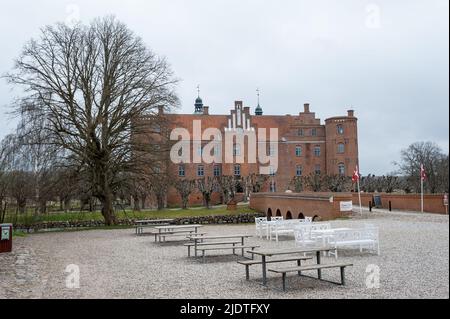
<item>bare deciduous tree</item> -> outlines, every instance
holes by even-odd
[[[388,193],[392,193],[401,188],[401,181],[399,177],[392,173],[385,175],[380,178],[380,183],[382,191],[383,192]]]
[[[240,182],[240,179],[236,178],[235,176],[231,176],[223,175],[224,176],[217,177],[215,178],[216,182],[216,183],[219,187],[222,194],[222,200],[223,204],[227,204],[232,200],[235,198],[237,188]]]
[[[319,192],[323,190],[325,183],[324,178],[322,175],[314,173],[312,173],[306,177],[306,184],[309,189],[314,192]]]
[[[350,177],[339,175],[326,175],[324,179],[324,183],[327,190],[333,192],[347,192],[351,190],[352,182]]]
[[[197,188],[200,192],[202,194],[205,205],[207,209],[209,209],[212,195],[217,186],[217,182],[215,178],[208,177],[204,177],[206,178],[198,179],[196,183]]]
[[[425,184],[426,190],[431,193],[443,192],[448,190],[448,154],[444,154],[439,146],[431,142],[418,142],[411,145],[406,149],[401,152],[401,161],[398,165],[402,174],[406,176],[418,194],[420,191],[420,167],[423,164],[427,174],[427,180]]]
[[[116,223],[113,205],[115,191],[123,182],[123,173],[142,169],[146,153],[151,152],[151,146],[132,136],[145,128],[145,121],[139,121],[143,116],[152,117],[159,106],[169,107],[177,104],[178,100],[174,91],[176,81],[167,62],[147,49],[142,40],[134,35],[126,26],[111,17],[96,20],[88,26],[80,25],[71,27],[61,24],[44,28],[40,38],[29,42],[16,62],[15,70],[6,76],[10,83],[22,86],[28,94],[17,107],[20,114],[32,114],[46,122],[46,142],[65,151],[65,159],[70,165],[78,167],[80,172],[86,176],[92,193],[102,203],[102,213],[107,225]]]
[[[174,184],[174,188],[176,189],[180,196],[182,201],[182,207],[183,209],[187,209],[189,200],[189,197],[193,192],[195,190],[196,186],[195,180],[178,179]]]
[[[303,192],[307,183],[307,178],[302,176],[295,176],[291,181],[289,187],[290,188],[291,188],[295,191],[293,192],[299,193]]]
[[[370,193],[375,192],[378,186],[377,185],[376,175],[372,175],[368,174],[370,175],[361,177],[360,185],[361,191]]]
[[[253,173],[243,179],[245,180],[244,181],[246,193],[247,198],[251,193],[257,193],[261,192],[263,188],[266,184],[269,179],[269,176],[260,174]]]

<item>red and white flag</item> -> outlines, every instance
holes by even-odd
[[[421,181],[425,181],[427,179],[427,175],[423,164],[421,164],[420,174],[421,176]]]
[[[358,166],[356,166],[356,169],[353,174],[352,179],[353,183],[355,183],[359,181],[360,179],[360,175]]]

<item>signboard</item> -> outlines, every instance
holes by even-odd
[[[9,240],[10,238],[10,227],[8,226],[6,226],[1,227],[1,238],[0,240]]]
[[[382,207],[382,203],[381,196],[379,195],[374,195],[373,200],[374,198],[374,204],[375,204],[374,206],[378,208],[381,208]]]
[[[353,205],[352,201],[347,201],[349,202],[345,201],[347,202],[340,202],[340,211],[343,212],[349,212],[353,210]]]

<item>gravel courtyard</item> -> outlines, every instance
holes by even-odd
[[[381,256],[349,251],[340,253],[340,261],[351,262],[355,265],[347,270],[347,286],[342,287],[310,279],[297,277],[292,273],[288,278],[288,292],[284,293],[272,288],[280,288],[281,277],[269,273],[269,288],[264,288],[256,281],[246,282],[244,267],[236,263],[236,257],[210,257],[206,264],[187,258],[187,249],[179,243],[154,244],[153,237],[136,237],[133,230],[100,230],[38,234],[15,239],[13,254],[0,254],[0,298],[199,298],[260,298],[265,299],[290,298],[449,298],[449,216],[408,213],[389,213],[378,211],[363,219],[340,220],[332,222],[332,227],[354,227],[369,222],[380,227]],[[203,230],[210,235],[254,233],[254,225],[236,226],[207,226]],[[80,271],[80,289],[66,289],[66,267],[71,264],[79,265]],[[366,270],[369,265],[377,265],[380,269],[380,289],[369,289],[366,285]],[[294,239],[284,240],[277,244],[252,237],[248,242],[266,248],[294,247]],[[324,270],[324,279],[339,280],[339,270]],[[261,278],[260,267],[254,266],[250,275],[253,280]]]

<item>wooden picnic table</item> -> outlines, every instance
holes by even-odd
[[[245,239],[253,237],[253,235],[242,234],[239,234],[235,235],[229,235],[209,236],[200,236],[192,235],[187,237],[191,240],[194,241],[194,249],[195,257],[197,257],[197,247],[199,243],[200,242],[198,241],[203,242],[206,240],[230,239],[241,239],[241,243],[243,247],[245,244]],[[241,253],[244,254],[244,251]]]
[[[263,283],[262,281],[263,286],[267,286],[267,265],[266,258],[269,257],[284,255],[302,254],[309,253],[316,253],[316,262],[319,266],[321,262],[321,253],[331,251],[336,249],[328,245],[328,247],[320,247],[307,249],[301,248],[277,249],[258,250],[248,251],[250,253],[261,256],[262,260],[262,269]],[[319,271],[319,278],[321,277],[320,270]]]

